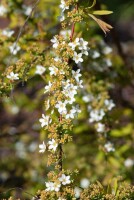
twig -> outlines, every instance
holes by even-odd
[[[5,191],[6,192],[1,192],[0,195],[3,194],[5,194],[13,190],[20,190],[26,194],[29,194],[27,195],[31,196],[35,198],[35,200],[39,200],[40,199],[36,196],[33,196],[35,195],[28,193],[30,192],[25,191],[21,188],[17,187],[13,188],[11,188]]]
[[[18,42],[23,30],[25,27],[27,23],[33,12],[37,6],[37,4],[38,4],[40,0],[37,0],[33,6],[31,12],[26,19],[22,27],[21,27],[16,40],[15,43],[13,50],[13,53],[16,47]]]

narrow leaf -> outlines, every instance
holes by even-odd
[[[108,15],[113,13],[113,11],[105,10],[97,10],[92,13],[95,15]]]
[[[113,27],[107,23],[97,18],[93,15],[91,14],[87,14],[93,19],[94,19],[103,31],[105,34],[110,31],[110,29],[114,28]]]
[[[89,8],[90,9],[95,6],[96,2],[96,0],[93,0],[93,2],[91,6],[87,8]]]

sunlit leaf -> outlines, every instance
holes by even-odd
[[[113,13],[113,11],[105,10],[97,10],[92,13],[95,15],[108,15]]]

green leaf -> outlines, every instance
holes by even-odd
[[[113,11],[105,10],[97,10],[92,13],[95,15],[108,15],[113,13]]]
[[[93,0],[93,2],[91,6],[87,8],[89,8],[90,9],[95,6],[96,2],[96,0]]]

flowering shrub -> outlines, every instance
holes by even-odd
[[[36,79],[37,75],[43,80],[43,84],[37,96],[38,101],[43,99],[44,103],[40,110],[43,112],[39,115],[37,130],[40,129],[43,134],[48,137],[41,137],[39,145],[39,152],[43,159],[43,154],[48,155],[47,162],[49,169],[43,190],[42,188],[33,199],[39,199],[43,200],[48,199],[66,200],[73,199],[89,200],[98,199],[133,199],[134,195],[134,188],[128,185],[122,185],[115,183],[116,187],[110,186],[106,188],[102,186],[99,182],[90,185],[89,180],[85,178],[81,183],[81,188],[77,187],[76,180],[81,170],[65,166],[66,161],[67,143],[73,142],[73,132],[77,133],[89,130],[89,125],[93,131],[97,131],[97,141],[100,151],[98,155],[100,163],[102,154],[118,167],[113,157],[114,153],[116,149],[113,142],[110,141],[110,134],[114,136],[116,130],[112,130],[112,121],[110,112],[115,106],[114,101],[110,98],[109,89],[113,87],[112,82],[112,77],[115,73],[111,70],[112,64],[112,48],[106,44],[103,40],[93,40],[84,36],[87,26],[87,20],[94,20],[106,35],[113,27],[96,16],[99,15],[107,15],[112,13],[112,11],[104,10],[95,10],[96,0],[91,5],[85,1],[71,0],[61,0],[59,7],[60,9],[60,15],[59,20],[61,25],[59,33],[49,35],[49,30],[52,28],[48,26],[46,32],[42,30],[38,20],[43,18],[44,13],[36,13],[35,9],[39,1],[37,1],[33,7],[23,5],[22,1],[15,1],[6,2],[1,5],[0,10],[1,16],[10,15],[13,11],[14,5],[16,10],[16,16],[20,6],[21,6],[20,18],[24,24],[21,28],[16,41],[14,38],[15,30],[9,29],[1,31],[1,44],[4,44],[5,51],[1,57],[3,57],[1,80],[0,81],[0,93],[3,98],[10,95],[21,81],[25,86],[25,82],[29,82],[31,78]],[[30,26],[26,27],[29,34],[23,35],[22,33],[28,20],[32,15],[33,11],[38,22],[31,19]],[[129,167],[133,167],[133,159],[127,158],[124,162],[125,166]],[[18,153],[22,147],[21,153],[23,152],[24,147],[19,144],[16,147]],[[73,157],[77,151],[77,149],[71,152]],[[15,24],[10,24],[15,27],[18,22],[16,18]],[[94,177],[101,172],[94,173]],[[47,36],[51,41],[46,41]],[[19,154],[22,158],[25,154]],[[11,6],[8,11],[7,5]],[[38,29],[35,28],[35,23],[38,27]],[[16,108],[13,112],[18,112]],[[3,66],[8,65],[6,69]],[[82,124],[85,125],[83,130]],[[102,167],[102,171],[106,169]],[[38,86],[38,79],[36,83]]]

